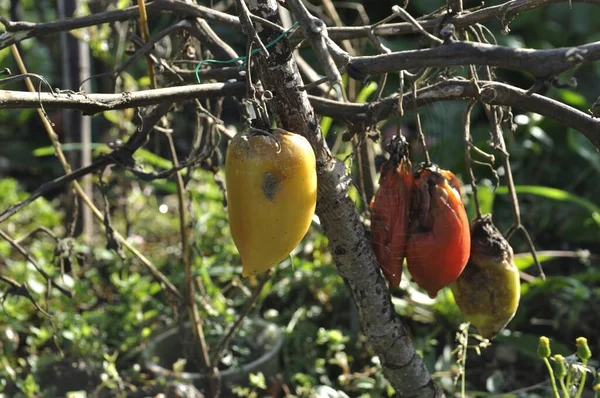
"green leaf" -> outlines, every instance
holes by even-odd
[[[529,129],[529,134],[530,134],[540,142],[549,147],[553,147],[553,141],[547,133],[542,129],[538,126],[531,126]]]
[[[482,214],[492,213],[493,205],[494,203],[495,193],[491,187],[487,185],[479,185],[478,188],[478,197],[480,209]]]
[[[326,116],[325,116],[321,118],[320,127],[324,138],[326,138],[329,132],[333,122],[333,118]]]
[[[589,162],[592,167],[598,172],[600,173],[600,152],[594,148],[590,141],[581,134],[575,130],[569,129],[568,133],[567,142],[570,149],[571,149],[584,159]]]
[[[50,156],[54,155],[55,153],[54,147],[50,145],[51,146],[46,146],[34,149],[33,155],[37,157]],[[77,150],[81,150],[83,146],[81,143],[64,143],[66,144],[61,144],[61,148],[63,152],[67,152]],[[107,147],[105,144],[99,143],[91,143],[90,146],[91,150]]]
[[[147,164],[165,169],[170,169],[173,167],[171,161],[142,148],[139,148],[135,153],[135,157]]]
[[[592,202],[586,199],[566,191],[560,189],[540,186],[532,186],[522,185],[520,186],[515,186],[515,189],[518,194],[531,194],[558,201],[572,203],[584,208],[589,211],[592,218],[600,228],[600,208]],[[499,186],[496,191],[497,194],[508,194],[508,186]]]
[[[370,82],[369,84],[363,87],[359,93],[356,98],[356,103],[362,103],[366,102],[373,93],[377,90],[378,84],[375,82]]]
[[[519,270],[524,270],[530,267],[536,265],[532,253],[520,253],[514,255],[514,262]],[[547,251],[545,252],[537,252],[537,257],[540,263],[542,263],[553,259],[567,257],[572,258],[572,251]]]
[[[584,108],[587,107],[587,101],[585,97],[579,93],[574,91],[565,89],[566,90],[560,90],[559,93],[561,100],[569,105],[580,108]]]
[[[498,343],[509,345],[513,347],[522,354],[534,360],[539,360],[537,353],[537,349],[539,340],[539,336],[533,334],[521,333],[512,333],[508,335],[501,334],[495,338]],[[554,340],[551,343],[552,354],[560,354],[564,356],[567,356],[572,352],[563,344]]]

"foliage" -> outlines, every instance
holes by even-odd
[[[524,272],[520,307],[509,328],[488,347],[475,352],[476,335],[457,342],[456,333],[463,320],[448,288],[431,300],[406,277],[392,293],[396,311],[406,320],[417,351],[449,395],[463,391],[475,397],[511,392],[510,397],[541,397],[549,390],[548,372],[536,353],[540,335],[552,337],[552,353],[565,356],[569,370],[581,368],[574,339],[587,336],[592,354],[600,352],[597,314],[592,310],[600,305],[600,258],[597,247],[600,236],[600,155],[580,133],[541,116],[515,110],[516,130],[507,139],[523,221],[537,246],[548,279],[532,278],[537,272],[524,240],[518,233],[511,240],[519,269]],[[43,277],[7,242],[0,239],[0,265],[3,274],[26,285],[36,302],[53,317],[47,319],[25,297],[3,293],[0,315],[0,397],[44,397],[80,391],[101,392],[113,397],[165,391],[166,381],[153,379],[145,370],[140,354],[155,334],[177,324],[181,311],[139,261],[129,255],[124,259],[107,247],[107,238],[98,225],[91,240],[65,238],[71,219],[72,198],[62,190],[38,199],[1,225],[1,229],[17,239],[39,227],[48,228],[67,248],[72,270],[61,274],[53,238],[42,233],[21,242],[53,280],[73,291],[73,300],[48,287]],[[380,361],[369,349],[348,290],[335,269],[326,237],[315,223],[290,260],[284,260],[264,288],[251,315],[260,316],[280,326],[286,335],[281,354],[281,379],[272,381],[260,373],[251,374],[247,384],[233,388],[237,396],[265,396],[273,385],[296,396],[342,392],[351,396],[393,396],[393,390],[382,374]],[[192,220],[195,277],[206,289],[197,294],[211,347],[237,318],[258,280],[241,280],[241,263],[231,237],[223,207],[222,174],[199,169],[185,173]],[[123,233],[178,287],[184,280],[179,232],[176,187],[172,179],[141,181],[132,174],[115,169],[106,178],[112,226]],[[0,179],[0,211],[26,198],[38,185],[62,174],[33,110],[0,112],[0,172],[8,177]],[[594,21],[600,20],[600,10],[592,4],[573,4],[572,10],[567,2],[522,13],[511,22],[509,35],[500,35],[500,20],[489,23],[499,42],[517,48],[553,48],[599,40]],[[430,103],[421,113],[431,156],[439,164],[467,180],[461,139],[463,103]],[[578,77],[579,88],[549,88],[546,94],[586,112],[600,91],[600,66],[595,62],[560,77]],[[506,185],[497,187],[488,167],[476,166],[482,212],[491,212],[501,232],[513,223]],[[133,111],[108,111],[93,117],[95,156],[108,151],[106,143],[131,135],[135,129]],[[23,41],[24,61],[56,86],[60,86],[58,62],[52,62],[60,49],[54,37]],[[89,40],[97,69],[110,69],[122,61],[114,58],[117,43],[108,24],[92,29]],[[172,167],[163,139],[157,137],[134,155],[147,171],[162,171]],[[352,145],[336,140],[347,131],[342,122],[323,117],[321,123],[330,147],[338,146],[337,156],[352,167]],[[189,151],[193,113],[182,105],[173,121],[178,152]],[[123,91],[139,91],[149,85],[144,62],[140,57],[117,81]],[[242,332],[222,358],[221,369],[232,367],[257,354],[244,341]],[[22,19],[33,22],[57,17],[49,2],[21,1]],[[489,137],[484,112],[475,107],[472,130],[475,145],[484,146]],[[385,38],[382,42],[393,51],[419,47],[419,37]],[[384,17],[395,2],[363,2],[373,22]],[[411,1],[407,10],[413,15],[427,14],[442,5],[442,1]],[[532,82],[523,73],[500,71],[499,76],[525,88]],[[355,82],[358,103],[374,95],[376,84]],[[238,33],[220,29],[219,34],[241,52],[244,44]],[[415,131],[415,117],[408,115],[400,121],[407,132]],[[0,51],[0,65],[14,68],[9,51]],[[379,125],[381,133],[395,131],[397,119]],[[374,47],[365,40],[360,45],[361,54],[375,54]],[[166,16],[152,22],[153,33],[166,26]],[[358,207],[364,207],[358,188],[350,192]],[[230,111],[225,122],[240,125],[238,115]],[[102,79],[94,82],[96,92],[111,86]],[[0,1],[0,14],[9,15],[9,1]],[[342,13],[345,22],[353,23],[356,14]],[[597,369],[599,362],[592,356],[586,365]],[[471,219],[475,213],[472,200],[466,205]],[[50,117],[59,123],[61,112],[50,111]],[[122,9],[129,2],[105,2]],[[460,358],[457,353],[468,349],[468,356]],[[305,49],[300,49],[309,61],[314,61]],[[502,177],[499,159],[494,165]],[[457,382],[464,373],[466,384]]]

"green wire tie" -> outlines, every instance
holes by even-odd
[[[241,56],[230,60],[222,61],[223,60],[209,59],[203,60],[199,62],[195,69],[195,73],[198,83],[202,83],[199,75],[199,71],[202,66],[207,63],[223,64],[227,64],[234,63],[240,61],[245,61],[240,65],[240,69],[244,66],[247,56]],[[289,33],[297,27],[299,21],[296,21],[290,28],[283,32],[272,41],[265,46],[265,48],[269,49],[280,41],[284,38],[288,36]],[[259,48],[255,48],[257,49],[252,50],[250,54],[252,56],[256,54],[262,50]]]

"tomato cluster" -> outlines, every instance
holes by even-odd
[[[390,158],[381,166],[380,186],[371,203],[371,241],[377,260],[390,286],[397,287],[401,279],[403,262],[405,258],[413,280],[433,298],[445,286],[450,285],[458,306],[467,320],[477,327],[482,337],[491,338],[498,334],[514,316],[518,307],[520,296],[519,272],[514,264],[512,247],[493,224],[491,215],[479,216],[470,226],[461,197],[460,183],[453,173],[432,164],[421,165],[417,171],[413,173],[408,151],[408,145],[402,137],[394,137],[388,147]]]
[[[468,261],[470,249],[470,235],[468,219],[461,199],[460,186],[455,175],[434,165],[423,165],[413,175],[408,155],[407,144],[402,138],[395,137],[389,147],[391,157],[382,167],[379,189],[371,202],[371,215],[372,245],[381,268],[391,286],[398,286],[401,278],[402,264],[405,257],[413,280],[434,298],[440,289],[456,280]]]

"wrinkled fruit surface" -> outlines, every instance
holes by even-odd
[[[275,129],[272,135],[247,131],[236,135],[230,143],[227,152],[225,172],[227,190],[228,214],[232,237],[241,256],[244,277],[265,271],[287,257],[308,231],[316,205],[317,184],[315,156],[309,142],[302,136],[280,129]]]
[[[449,171],[442,170],[433,165],[423,167],[415,174],[414,189],[411,208],[411,219],[406,254],[408,268],[414,281],[422,288],[427,291],[430,297],[435,297],[440,289],[455,281],[464,269],[469,257],[471,239],[468,218],[461,198],[459,180]]]
[[[475,219],[472,224],[472,231],[471,256],[467,265],[461,275],[451,287],[456,302],[466,319],[478,329],[481,336],[485,338],[493,338],[506,326],[516,313],[520,298],[520,283],[519,272],[514,263],[512,248],[495,226],[492,221],[491,215],[486,215],[479,219]]]
[[[398,287],[401,279],[403,262],[405,255],[412,189],[413,184],[412,167],[408,155],[408,146],[405,140],[396,136],[392,140],[389,146],[390,158],[382,165],[379,183],[379,188],[370,204],[371,214],[371,243],[378,262],[391,287]]]

